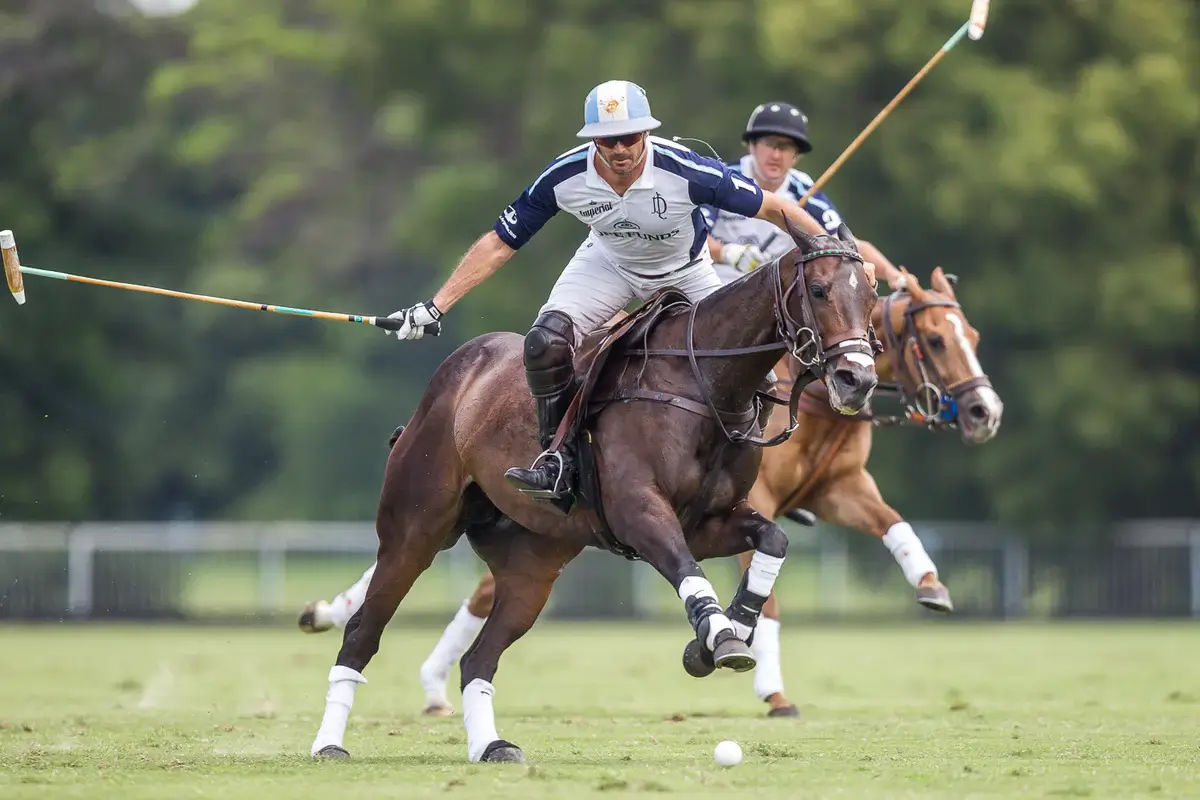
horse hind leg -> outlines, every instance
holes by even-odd
[[[868,472],[861,470],[826,486],[812,504],[821,518],[837,524],[861,530],[879,539],[886,546],[914,590],[917,602],[925,608],[942,613],[952,613],[954,606],[948,589],[940,580],[937,568],[909,523],[884,501],[875,482]]]
[[[456,458],[425,458],[423,453],[438,453],[436,443],[416,441],[413,447],[394,451],[388,463],[376,523],[379,546],[377,565],[368,587],[365,602],[345,626],[342,646],[328,676],[329,684],[323,720],[311,747],[313,758],[345,758],[349,755],[343,745],[346,726],[357,686],[367,681],[362,672],[378,650],[382,632],[419,575],[427,569],[447,538],[453,533],[462,506],[462,479]],[[420,468],[415,470],[409,452],[422,454]]]
[[[425,694],[424,714],[431,716],[449,716],[455,712],[447,694],[447,682],[452,669],[477,637],[492,609],[494,594],[494,581],[491,573],[484,573],[473,594],[461,606],[420,668],[419,679]],[[462,510],[456,528],[471,538],[476,538],[502,522],[503,517],[479,487],[473,483],[464,491]]]
[[[486,561],[494,578],[494,598],[491,610],[478,636],[461,661],[463,717],[467,738],[468,760],[472,762],[524,762],[524,756],[519,746],[500,738],[496,726],[493,705],[494,688],[493,681],[502,653],[531,628],[545,606],[554,583],[564,566],[580,553],[583,545],[558,539],[542,537],[507,520],[487,532],[479,531],[471,542]]]

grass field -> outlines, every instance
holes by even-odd
[[[322,711],[327,672],[341,637],[305,636],[291,629],[72,626],[0,628],[0,798],[314,798],[451,797],[613,798],[659,794],[728,798],[1200,797],[1200,629],[1188,624],[914,625],[892,628],[784,628],[785,675],[802,720],[768,720],[752,692],[749,674],[690,679],[678,664],[687,629],[682,617],[675,627],[543,624],[508,652],[496,680],[499,733],[524,747],[530,766],[467,765],[461,718],[428,719],[418,715],[421,697],[415,673],[438,631],[390,629],[359,693],[346,742],[355,759],[345,763],[312,763],[306,755]],[[726,738],[739,741],[747,757],[736,769],[721,769],[711,760],[714,744]]]

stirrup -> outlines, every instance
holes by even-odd
[[[518,487],[518,491],[528,496],[539,499],[560,499],[567,494],[563,486],[566,464],[560,451],[552,450],[545,450],[536,458],[530,468],[531,471],[536,470],[545,459],[552,458],[557,461],[558,469],[553,487],[549,489],[542,489]]]

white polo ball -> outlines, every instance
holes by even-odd
[[[736,742],[727,740],[719,743],[714,750],[714,759],[721,767],[731,767],[739,764],[742,760],[743,755],[740,747]]]

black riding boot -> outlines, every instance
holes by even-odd
[[[570,449],[565,444],[556,452],[549,448],[573,396],[568,389],[557,394],[549,397],[536,398],[539,430],[539,442],[543,452],[529,469],[514,467],[506,471],[506,478],[522,492],[539,499],[564,502],[552,503],[566,514],[569,510],[573,500],[570,477],[573,466]]]
[[[549,449],[573,397],[574,372],[573,355],[574,329],[570,318],[558,311],[549,311],[540,315],[525,339],[524,360],[528,385],[536,401],[540,446],[543,450],[530,469],[514,467],[505,472],[506,479],[523,493],[548,502],[563,513],[568,513],[574,500],[571,483],[572,468],[571,453],[565,442],[558,451]]]

